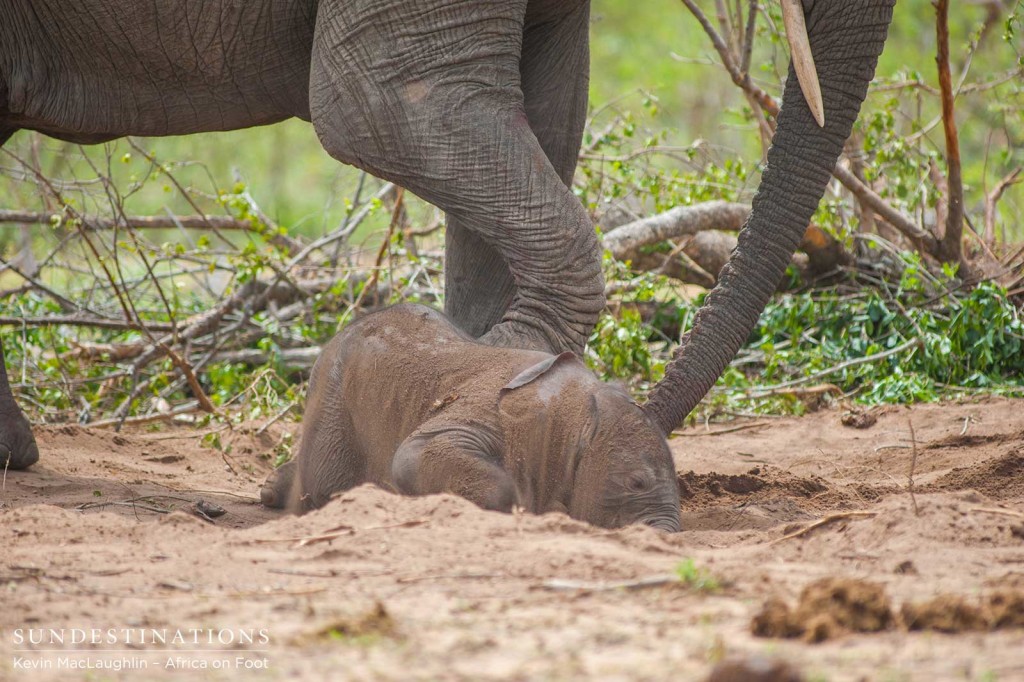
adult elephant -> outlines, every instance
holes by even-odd
[[[587,214],[569,188],[582,135],[587,98],[589,3],[585,0],[235,0],[136,2],[105,0],[0,0],[0,145],[22,127],[74,142],[95,143],[127,135],[160,136],[248,127],[296,117],[311,121],[325,149],[335,158],[406,187],[447,212],[446,310],[463,329],[494,344],[579,353],[604,303],[599,246]],[[806,36],[796,41],[794,55],[816,55],[822,90],[803,74],[815,115],[801,96],[792,67],[774,142],[753,211],[736,251],[649,406],[662,427],[674,426],[692,409],[739,349],[771,294],[815,209],[863,99],[885,39],[894,0],[783,0],[788,26],[806,26]],[[29,466],[39,458],[29,426],[14,400],[5,373],[0,373],[0,454],[13,469]]]

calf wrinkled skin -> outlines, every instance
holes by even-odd
[[[473,340],[438,311],[409,303],[366,316],[343,331],[328,344],[313,369],[297,456],[268,479],[261,496],[266,505],[304,511],[322,506],[334,494],[367,482],[404,494],[417,495],[448,492],[460,495],[484,508],[508,512],[516,505],[534,513],[558,511],[599,526],[610,527],[641,523],[672,532],[680,529],[679,496],[674,465],[663,435],[621,388],[599,381],[574,355],[491,347]]]

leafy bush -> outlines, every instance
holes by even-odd
[[[1024,319],[1002,287],[988,281],[963,294],[953,293],[953,279],[932,281],[921,278],[920,261],[913,255],[904,253],[906,268],[897,290],[866,289],[845,295],[830,291],[783,295],[770,302],[736,361],[725,373],[705,405],[763,412],[799,412],[806,408],[800,400],[784,395],[756,396],[772,386],[789,382],[833,384],[860,404],[924,402],[980,391],[997,394],[1024,395]],[[674,300],[662,307],[660,317],[644,323],[634,307],[621,303],[617,316],[606,312],[590,341],[591,365],[606,377],[630,380],[633,387],[642,390],[662,374],[670,346],[656,329],[671,320],[685,329],[702,300]],[[650,277],[648,291],[657,287],[656,278]]]

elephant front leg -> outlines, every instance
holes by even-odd
[[[325,149],[335,157],[402,185],[444,210],[454,223],[492,251],[481,255],[480,266],[491,266],[495,253],[506,266],[515,292],[508,296],[509,280],[500,274],[479,286],[490,289],[486,305],[457,313],[460,323],[477,331],[493,323],[499,307],[507,307],[484,340],[498,344],[580,353],[604,304],[599,244],[587,213],[559,175],[530,125],[520,70],[527,0],[496,2],[425,0],[414,5],[398,0],[323,1],[319,7],[314,41],[310,91],[312,120]],[[471,248],[456,261],[477,257]],[[465,286],[475,287],[481,278],[470,277]],[[480,317],[467,324],[469,314]]]
[[[552,2],[533,0],[527,7],[519,69],[526,115],[531,129],[552,167],[566,187],[571,187],[585,124],[588,93],[589,62],[588,35],[589,3],[582,0],[559,0]],[[448,215],[446,223],[445,312],[463,329],[475,337],[483,336],[501,321],[513,298],[515,287],[510,269],[500,254],[454,215]],[[503,345],[515,345],[515,339],[495,339],[497,332],[488,339]]]
[[[18,470],[27,468],[39,460],[39,452],[30,425],[14,398],[7,375],[2,342],[0,340],[0,468]]]
[[[516,488],[512,479],[501,466],[500,457],[489,451],[478,435],[467,431],[454,430],[436,434],[420,431],[406,439],[395,454],[392,464],[392,478],[397,491],[409,495],[423,495],[449,493],[463,497],[484,509],[510,513],[517,500]]]

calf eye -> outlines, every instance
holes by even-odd
[[[635,492],[637,493],[646,491],[649,487],[647,477],[643,476],[644,475],[634,473],[629,475],[626,482],[627,487],[631,492]]]

